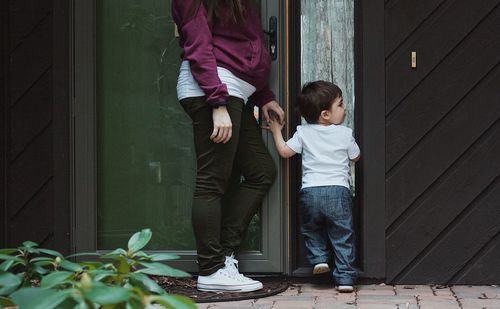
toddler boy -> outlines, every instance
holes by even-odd
[[[360,150],[353,137],[351,129],[341,125],[345,117],[345,107],[340,88],[332,83],[324,81],[317,81],[305,84],[298,98],[298,102],[301,114],[306,120],[307,124],[297,126],[297,131],[291,139],[285,142],[281,133],[283,125],[274,119],[269,122],[269,128],[272,132],[277,149],[281,157],[288,158],[298,153],[302,154],[302,187],[300,191],[300,203],[302,208],[303,222],[300,230],[304,237],[310,263],[314,265],[313,274],[318,274],[330,271],[328,263],[331,254],[328,243],[333,247],[335,266],[332,274],[337,286],[337,290],[341,292],[352,292],[357,275],[354,265],[355,257],[355,236],[353,226],[351,193],[349,187],[349,160],[354,161],[359,160]]]

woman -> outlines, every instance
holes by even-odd
[[[178,99],[192,120],[197,162],[196,186],[193,199],[192,221],[197,247],[199,270],[197,289],[205,291],[220,291],[243,292],[261,289],[263,284],[240,274],[233,253],[239,248],[251,219],[261,205],[264,197],[275,179],[275,167],[271,157],[261,138],[260,130],[253,116],[253,109],[248,101],[262,108],[265,120],[269,121],[270,113],[274,113],[281,123],[285,116],[268,85],[271,60],[266,48],[259,16],[247,0],[172,0],[172,15],[179,31],[183,57],[177,85]]]

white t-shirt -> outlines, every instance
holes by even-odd
[[[189,61],[185,60],[181,63],[177,84],[177,95],[179,101],[185,98],[205,96],[205,94],[193,76],[190,69]],[[217,67],[218,75],[222,83],[226,84],[229,95],[243,99],[245,103],[247,102],[249,97],[256,91],[256,87],[241,79],[235,76],[233,73],[226,69],[221,67]]]
[[[294,152],[302,154],[302,188],[308,187],[334,185],[340,185],[349,188],[349,160],[354,159],[359,156],[360,150],[352,134],[352,130],[346,126],[336,125],[304,124],[297,127],[297,131],[291,139],[287,141],[287,144]]]

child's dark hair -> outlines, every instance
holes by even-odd
[[[330,109],[335,99],[342,96],[342,91],[338,86],[330,82],[321,80],[307,83],[302,88],[301,93],[297,98],[300,112],[307,122],[312,124],[317,123],[322,111]]]

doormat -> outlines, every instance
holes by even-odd
[[[198,303],[216,302],[235,301],[260,298],[274,295],[285,291],[289,285],[289,281],[285,278],[259,278],[258,280],[263,283],[263,288],[259,290],[251,292],[234,293],[224,292],[208,292],[198,291],[196,288],[196,280],[191,278],[186,278],[154,277],[152,278],[164,289],[170,294],[176,294],[189,297]]]

